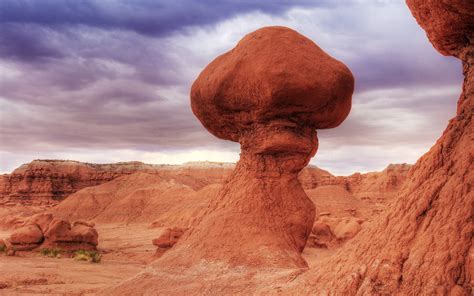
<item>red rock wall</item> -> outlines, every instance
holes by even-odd
[[[47,160],[35,160],[16,169],[12,174],[0,176],[0,203],[13,204],[17,203],[28,204],[55,204],[81,189],[106,183],[118,177],[139,172],[157,174],[166,179],[177,178],[184,184],[196,189],[203,187],[211,183],[220,183],[231,171],[234,166],[226,164],[211,164],[195,165],[191,164],[182,166],[151,165],[138,162],[133,162],[110,164],[92,164],[73,161]]]
[[[72,194],[84,188],[99,185],[110,181],[118,177],[140,172],[155,174],[166,180],[174,179],[179,183],[190,187],[194,190],[198,190],[210,184],[221,184],[232,172],[234,165],[229,163],[191,163],[177,166],[153,165],[136,162],[109,164],[92,164],[73,161],[47,160],[36,160],[18,168],[10,174],[0,176],[0,204],[56,204]],[[305,190],[312,189],[325,185],[341,185],[356,196],[361,198],[368,197],[383,197],[387,195],[394,195],[403,183],[410,165],[390,165],[384,171],[364,174],[357,173],[347,177],[336,177],[326,171],[313,166],[305,168],[299,175],[299,180]]]

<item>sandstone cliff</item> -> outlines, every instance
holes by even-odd
[[[44,160],[36,160],[21,166],[8,175],[4,175],[0,177],[0,198],[15,203],[21,202],[26,204],[31,203],[35,204],[46,203],[56,203],[78,190],[86,187],[98,185],[111,180],[117,177],[139,171],[152,171],[156,170],[157,166],[147,165],[139,162],[135,162],[111,164],[93,164],[74,161]]]
[[[118,177],[140,172],[158,175],[165,179],[179,178],[181,182],[194,188],[200,188],[211,183],[220,183],[230,172],[233,165],[221,163],[191,163],[181,166],[145,164],[141,162],[129,162],[110,164],[100,164],[84,163],[76,161],[48,160],[35,160],[16,169],[11,173],[0,176],[0,203],[12,205],[17,204],[56,204],[71,194],[83,188],[99,185],[110,181]]]
[[[55,205],[70,195],[84,188],[91,187],[107,183],[119,177],[140,173],[156,175],[156,181],[163,180],[171,181],[188,186],[194,190],[199,190],[211,184],[222,184],[236,166],[231,163],[192,162],[181,165],[157,165],[134,162],[107,164],[96,164],[73,161],[51,160],[35,160],[18,168],[10,174],[0,175],[0,204],[8,205],[25,204],[44,204]],[[327,185],[335,185],[343,187],[351,193],[361,199],[369,199],[382,200],[395,194],[404,182],[408,171],[411,166],[406,164],[391,164],[381,172],[373,172],[364,174],[356,173],[347,177],[334,176],[329,172],[313,166],[306,167],[299,175],[299,179],[304,189],[308,190]],[[141,188],[139,184],[131,185],[135,190]]]

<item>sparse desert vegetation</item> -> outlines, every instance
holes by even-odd
[[[51,248],[53,249],[47,248],[43,248],[39,250],[39,254],[43,256],[54,258],[61,258],[63,252],[61,249],[57,248]]]
[[[81,261],[87,261],[93,263],[100,263],[102,258],[102,256],[99,252],[95,251],[79,250],[77,251],[75,251],[74,254],[73,258],[76,260]]]

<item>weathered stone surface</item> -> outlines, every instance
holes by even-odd
[[[36,225],[28,225],[17,229],[12,233],[10,237],[10,241],[13,245],[30,244],[39,244],[43,241],[44,237],[42,232],[40,228]]]
[[[410,8],[412,13],[420,25],[426,32],[428,37],[435,48],[443,54],[456,56],[463,60],[467,60],[467,56],[470,51],[472,56],[472,46],[474,38],[474,2],[469,0],[406,0],[407,4]]]
[[[337,225],[334,229],[334,234],[337,239],[341,240],[345,240],[353,238],[362,228],[360,224],[354,219],[346,218],[348,219],[342,219]]]
[[[43,233],[46,233],[49,227],[49,226],[53,219],[53,215],[49,213],[41,213],[35,215],[29,219],[27,220],[25,224],[30,225],[36,225],[40,228]]]
[[[195,189],[201,188],[209,184],[222,182],[231,171],[226,164],[204,163],[189,163],[182,166],[145,164],[141,162],[129,162],[109,164],[100,164],[84,163],[76,161],[50,160],[36,160],[17,168],[10,174],[0,175],[0,205],[13,206],[17,204],[34,205],[55,205],[62,200],[81,189],[106,183],[119,177],[139,173],[145,173],[157,175],[167,180],[178,178],[181,182]]]
[[[159,278],[150,273],[141,275],[117,287],[114,291],[133,291],[129,287],[146,287],[156,292],[175,292],[179,286],[179,293],[191,292],[198,283],[201,290],[212,291],[216,290],[232,293],[272,295],[464,295],[473,295],[474,261],[473,235],[474,173],[474,127],[472,121],[474,110],[474,77],[471,17],[453,16],[462,11],[464,15],[472,15],[472,2],[451,0],[441,1],[409,0],[409,4],[415,16],[427,31],[433,44],[444,53],[459,56],[463,62],[465,79],[462,93],[459,99],[457,113],[435,145],[411,168],[406,181],[390,209],[372,222],[347,244],[328,259],[320,262],[317,268],[271,281],[268,277],[275,275],[274,270],[261,277],[261,269],[242,280],[242,270],[235,271],[233,279],[228,268],[219,269],[214,265],[207,269],[197,268],[193,272],[209,271],[207,276],[212,276],[212,282],[203,282],[201,277],[190,273],[177,280],[166,268],[162,268]],[[223,272],[221,277],[215,273],[216,269]],[[166,280],[160,279],[169,272]],[[177,246],[186,240],[182,239]]]
[[[312,236],[313,242],[309,242],[316,247],[324,248],[328,248],[331,244],[333,244],[336,239],[333,232],[328,224],[321,221],[316,221],[313,226],[312,231]]]
[[[73,226],[67,221],[56,218],[51,223],[48,230],[45,234],[45,242],[43,247],[56,247],[70,251],[75,250],[84,249],[88,250],[95,249],[98,244],[98,233],[94,228],[80,223]]]
[[[351,97],[354,86],[354,81],[351,73],[346,66],[328,55],[309,39],[290,29],[283,27],[266,27],[246,35],[232,50],[218,57],[203,70],[192,86],[191,95],[191,104],[194,113],[206,128],[217,137],[245,143],[246,133],[255,133],[257,127],[267,130],[266,141],[274,140],[275,144],[267,148],[276,149],[280,145],[297,145],[284,140],[278,141],[283,135],[277,133],[273,134],[271,130],[299,129],[303,127],[328,128],[337,126],[345,119],[351,109]],[[255,146],[257,150],[264,149],[268,143],[251,141],[249,145]],[[296,139],[300,141],[310,141],[309,134]],[[285,136],[293,138],[297,135],[289,132]],[[272,140],[272,135],[278,138]]]
[[[152,241],[153,245],[154,245],[160,248],[170,248],[175,244],[176,244],[181,237],[184,233],[185,230],[180,228],[166,228],[161,234],[160,236]]]

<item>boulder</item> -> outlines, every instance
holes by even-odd
[[[170,248],[175,244],[177,243],[180,238],[184,233],[185,229],[178,228],[174,227],[176,228],[167,228],[162,232],[158,238],[153,239],[152,244],[160,248]]]
[[[68,221],[55,218],[51,223],[48,230],[45,234],[45,242],[43,247],[57,247],[68,251],[81,250],[95,250],[98,244],[98,233],[94,228],[80,223],[76,223],[71,228],[71,224]]]
[[[357,219],[347,218],[342,220],[341,220],[334,229],[334,234],[337,239],[342,241],[350,239],[354,237],[362,228],[360,224],[358,223]]]
[[[93,227],[84,225],[85,224],[75,224],[71,229],[71,241],[76,242],[86,243],[91,245],[93,246],[97,246],[98,244],[98,235],[97,231]]]
[[[321,221],[316,221],[313,226],[312,231],[312,237],[313,241],[311,246],[321,248],[327,248],[334,243],[336,239],[335,238],[334,234],[328,224]]]
[[[11,244],[16,246],[17,245],[38,245],[42,243],[44,239],[43,233],[40,228],[36,225],[27,225],[17,229],[11,234],[10,239]]]

